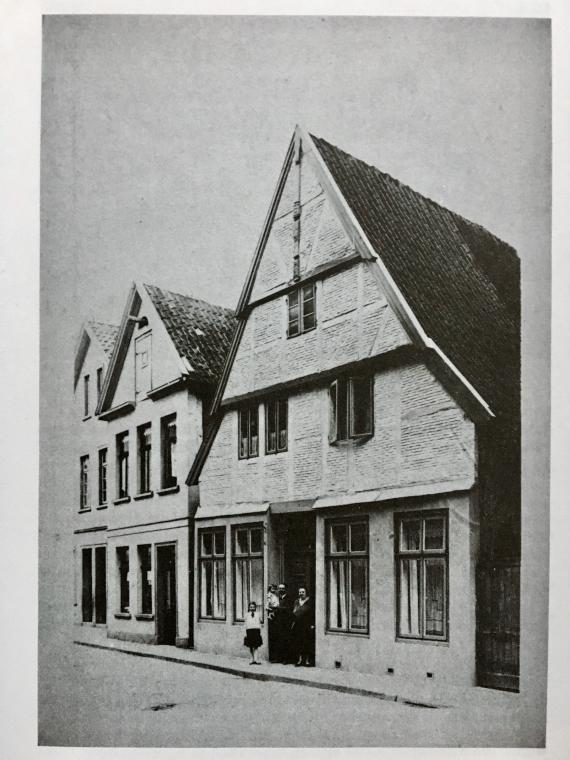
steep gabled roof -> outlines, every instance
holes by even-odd
[[[153,285],[145,284],[145,288],[180,356],[188,360],[194,372],[209,380],[218,381],[235,327],[235,319],[231,310],[199,299],[165,290]]]
[[[87,320],[82,326],[76,346],[74,365],[74,389],[77,383],[91,341],[96,341],[99,345],[107,360],[110,358],[119,331],[119,327],[115,325],[100,322],[93,320]]]
[[[518,257],[514,249],[483,228],[450,211],[375,168],[339,149],[322,139],[311,135],[313,141],[344,198],[357,219],[377,255],[386,267],[422,327],[489,404],[498,411],[510,406],[513,396],[518,397],[520,293]]]
[[[88,324],[91,328],[107,357],[111,356],[119,330],[119,326],[92,320],[89,320]]]

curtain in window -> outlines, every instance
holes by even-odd
[[[343,629],[347,627],[346,572],[346,560],[335,560],[330,562],[330,584],[329,607],[329,624],[331,628],[338,628]]]
[[[363,557],[362,559],[351,559],[350,564],[351,618],[351,627],[357,629],[367,629],[367,561]]]
[[[425,631],[426,635],[443,636],[445,632],[444,627],[444,617],[445,579],[445,560],[441,559],[425,559]]]
[[[247,608],[247,594],[246,569],[247,560],[236,560],[235,565],[235,605],[236,603],[235,615],[236,619],[244,619],[244,614]]]
[[[208,617],[212,616],[211,601],[211,587],[212,583],[211,576],[211,566],[210,562],[201,562],[201,616]]]
[[[263,596],[263,562],[262,558],[249,560],[250,574],[250,594],[249,601],[253,601],[257,603],[257,608],[262,618],[263,616],[264,599]]]
[[[400,562],[400,634],[405,635],[414,635],[419,636],[420,632],[419,619],[419,576],[420,568],[419,561],[415,559],[402,559]]]
[[[213,616],[222,618],[225,617],[225,565],[223,561],[215,560],[213,564]]]

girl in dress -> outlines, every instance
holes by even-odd
[[[250,602],[248,606],[248,611],[245,620],[245,630],[244,645],[248,647],[250,651],[252,659],[249,665],[256,665],[261,664],[257,657],[257,650],[263,643],[261,635],[261,625],[259,613],[257,611],[257,606],[255,602]]]

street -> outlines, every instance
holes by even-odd
[[[263,746],[516,746],[516,716],[464,713],[456,708],[428,709],[372,698],[286,684],[245,679],[233,675],[157,660],[79,646],[69,643],[39,655],[43,662],[39,699],[39,745],[82,746],[212,747]]]

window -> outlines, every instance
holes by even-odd
[[[118,605],[120,613],[130,613],[129,603],[130,590],[129,575],[129,547],[118,547],[116,551],[118,576],[118,590],[119,592]]]
[[[336,380],[329,386],[329,442],[334,442],[343,440],[363,438],[373,435],[373,383],[371,377],[363,376],[355,376]]]
[[[354,518],[341,521],[330,521],[326,522],[327,542],[326,562],[328,611],[327,616],[327,630],[355,633],[368,633],[368,601],[369,593],[368,570],[368,520],[360,518]]]
[[[146,394],[151,388],[151,333],[147,333],[136,338],[135,343],[135,398],[138,399]]]
[[[176,447],[177,439],[176,414],[161,419],[161,437],[162,459],[162,488],[170,488],[177,486],[176,467]]]
[[[138,445],[139,493],[148,493],[151,489],[151,424],[149,423],[138,427],[137,432]]]
[[[103,369],[104,368],[100,367],[97,370],[96,376],[97,392],[97,401],[99,402],[101,395],[102,385],[103,373]]]
[[[93,614],[93,589],[92,584],[93,580],[92,567],[92,548],[82,548],[82,622],[92,622]]]
[[[89,486],[88,482],[89,464],[89,455],[80,457],[80,509],[83,510],[89,509],[90,506],[89,501]]]
[[[438,512],[413,513],[395,515],[396,547],[397,607],[397,636],[424,639],[447,640],[447,619],[448,597],[447,587],[448,565],[447,538],[447,513]]]
[[[233,528],[233,568],[234,590],[234,617],[236,621],[243,621],[250,602],[255,601],[260,615],[263,616],[264,599],[263,590],[263,526],[257,524],[253,526],[241,526]]]
[[[225,554],[225,527],[214,529],[200,530],[198,534],[199,547],[200,599],[200,618],[225,619],[226,615]]]
[[[82,623],[106,624],[106,547],[102,546],[88,547],[82,549]]]
[[[265,404],[266,418],[266,454],[282,452],[287,450],[288,403],[287,399],[269,401]]]
[[[84,417],[89,417],[89,375],[85,375],[84,378]]]
[[[98,501],[100,506],[107,505],[107,448],[99,449],[98,476]]]
[[[120,434],[116,436],[117,459],[118,491],[118,497],[119,499],[128,497],[129,493],[128,475],[129,451],[128,431]]]
[[[152,570],[152,549],[151,545],[138,545],[139,574],[139,608],[140,614],[147,615],[151,615],[153,611]]]
[[[259,452],[258,437],[258,406],[256,405],[251,407],[239,410],[239,459],[257,457]]]
[[[288,337],[290,338],[309,331],[316,327],[316,291],[314,283],[310,283],[290,293],[288,297]]]

